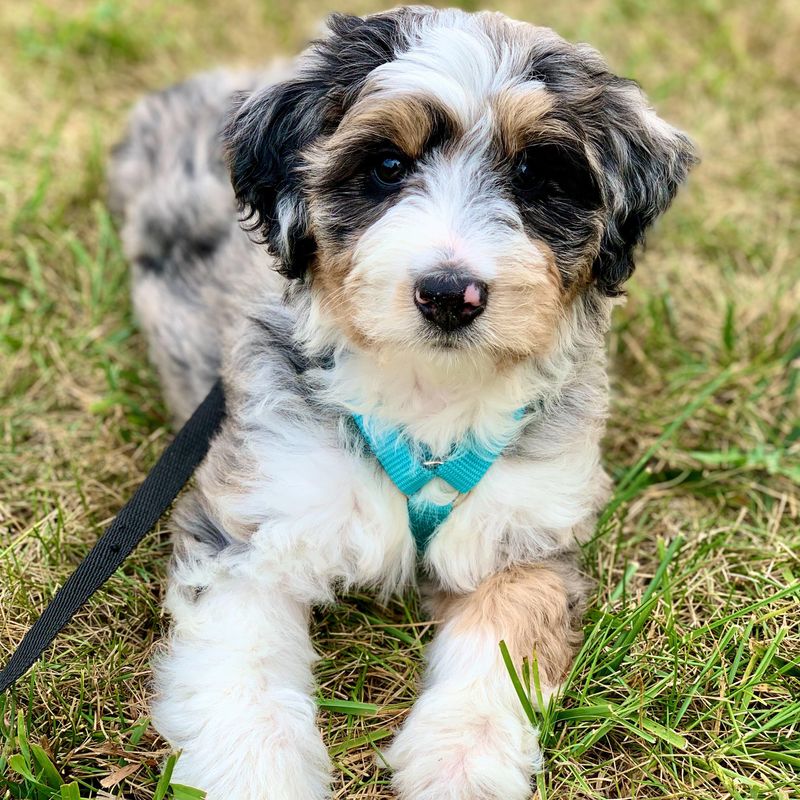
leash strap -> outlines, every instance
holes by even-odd
[[[0,674],[0,692],[5,691],[28,670],[82,606],[111,576],[161,517],[187,482],[208,451],[211,441],[226,414],[222,382],[218,381],[158,460],[130,500],[122,509],[74,572],[65,582],[27,633]]]

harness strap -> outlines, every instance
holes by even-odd
[[[454,502],[436,503],[420,494],[423,488],[435,478],[441,479],[460,495],[466,494],[475,487],[512,440],[515,432],[489,446],[480,446],[470,436],[453,448],[449,456],[440,460],[433,459],[430,450],[423,444],[412,445],[402,429],[383,425],[360,414],[352,414],[353,418],[367,445],[394,484],[407,498],[410,529],[419,553],[423,554],[439,526],[448,518],[454,507]],[[521,408],[512,415],[516,421],[521,420],[527,409]]]
[[[28,670],[86,601],[104,584],[151,529],[173,501],[208,451],[211,440],[219,428],[225,414],[225,405],[222,384],[218,381],[158,460],[130,500],[118,514],[71,576],[65,582],[27,633],[0,674],[0,692],[5,691]]]

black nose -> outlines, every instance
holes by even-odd
[[[415,291],[415,302],[423,316],[443,330],[450,331],[468,325],[483,312],[486,306],[488,291],[486,284],[467,275],[453,272],[437,273],[424,276],[417,283]]]

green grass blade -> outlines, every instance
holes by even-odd
[[[503,660],[516,693],[524,711],[530,722],[535,728],[537,724],[536,715],[529,698],[525,692],[524,688],[512,660],[505,641],[501,640],[499,646]]]
[[[166,798],[170,783],[172,774],[178,757],[176,754],[171,754],[168,758],[165,764],[162,772],[157,783],[154,795],[153,800],[163,800]]]
[[[331,756],[337,756],[342,754],[390,737],[395,733],[391,728],[383,728],[355,738],[351,739],[329,748],[329,752]]]
[[[62,784],[60,787],[60,794],[61,800],[81,800],[80,790],[77,782],[74,781],[68,784]]]
[[[170,786],[174,800],[203,800],[206,796],[206,792],[192,787],[173,783]]]
[[[318,700],[317,704],[320,709],[335,713],[340,713],[355,716],[373,716],[379,713],[381,707],[375,704],[362,702],[332,699],[330,700]]]
[[[41,769],[42,777],[49,786],[54,789],[58,789],[63,783],[61,777],[43,748],[33,743],[30,743],[30,750],[35,760]]]

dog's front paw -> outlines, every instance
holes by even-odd
[[[185,749],[175,765],[172,781],[201,789],[206,792],[206,800],[325,800],[330,797],[327,754],[321,742],[274,744],[268,741],[228,752],[223,741],[214,754]]]
[[[155,708],[161,731],[169,731],[172,743],[182,751],[173,771],[172,781],[205,791],[207,800],[327,800],[330,796],[330,766],[327,751],[314,721],[316,707],[311,699],[286,693],[265,693],[257,701],[243,706],[219,705],[216,716],[198,725],[182,705],[173,707],[163,701]]]
[[[527,800],[531,794],[531,779],[534,772],[541,768],[541,757],[536,732],[523,716],[486,701],[476,702],[465,692],[456,696],[423,697],[418,702],[407,722],[386,753],[386,759],[394,771],[394,786],[401,800]]]
[[[225,741],[220,741],[214,753],[190,748],[183,751],[176,763],[172,778],[174,783],[192,786],[206,792],[206,800],[325,800],[330,797],[328,758],[324,747],[317,737],[305,741],[278,743],[267,739],[261,743],[254,742],[227,749]]]

